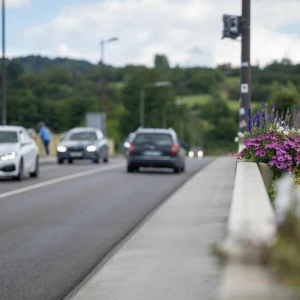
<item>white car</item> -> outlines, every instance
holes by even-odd
[[[38,177],[39,173],[39,153],[38,148],[36,144],[30,137],[25,128],[16,126],[0,126],[0,177],[12,177],[22,181],[24,174],[28,174],[32,177]]]

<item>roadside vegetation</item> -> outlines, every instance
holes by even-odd
[[[169,127],[173,127],[179,134],[182,141],[186,142],[191,146],[198,145],[204,147],[205,153],[220,154],[236,151],[236,145],[233,141],[237,131],[239,102],[239,69],[228,65],[221,65],[214,69],[201,67],[185,68],[177,66],[170,68],[167,56],[162,55],[155,55],[153,68],[129,65],[122,68],[116,68],[106,65],[103,70],[106,82],[105,89],[105,109],[107,113],[107,131],[109,137],[114,139],[117,146],[131,132],[139,126],[139,113],[140,91],[143,85],[150,82],[165,81],[171,81],[172,87],[147,88],[145,96],[146,110],[146,126],[160,127],[165,124]],[[85,125],[85,112],[100,111],[100,91],[99,87],[100,67],[87,62],[67,59],[57,59],[53,60],[37,56],[30,56],[11,60],[7,62],[8,88],[8,120],[10,124],[22,125],[33,129],[40,120],[44,120],[54,133],[61,133],[73,127]],[[281,109],[291,100],[294,106],[300,105],[300,96],[298,88],[300,65],[294,65],[286,59],[280,62],[275,62],[264,68],[253,67],[253,89],[252,93],[253,105],[252,109],[256,110],[262,102],[274,103]]]

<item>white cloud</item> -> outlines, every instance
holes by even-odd
[[[22,6],[31,4],[32,2],[32,0],[6,0],[6,3],[9,8],[18,8]]]
[[[22,42],[31,48],[31,52],[53,56],[62,55],[85,59],[95,62],[99,61],[100,57],[99,40],[103,38],[118,36],[120,40],[105,47],[105,61],[112,64],[121,65],[133,63],[152,65],[153,57],[156,53],[163,53],[167,55],[172,65],[215,65],[220,63],[229,62],[238,65],[240,61],[240,43],[228,40],[221,40],[222,22],[222,15],[226,13],[239,15],[241,10],[241,1],[236,0],[101,0],[92,4],[73,5],[51,21],[34,28],[25,29]],[[252,6],[252,62],[256,63],[258,61],[263,65],[275,59],[280,59],[287,55],[294,61],[300,62],[300,40],[297,36],[283,32],[279,29],[299,23],[300,2],[296,0],[254,0]]]

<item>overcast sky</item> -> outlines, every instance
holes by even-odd
[[[52,57],[67,57],[87,60],[94,63],[98,62],[100,58],[99,40],[117,36],[120,40],[105,46],[105,62],[117,66],[122,66],[128,64],[139,64],[152,65],[154,55],[158,53],[167,55],[172,66],[178,65],[183,66],[215,66],[221,63],[230,62],[235,65],[239,65],[240,59],[240,41],[221,40],[222,30],[222,17],[223,13],[241,15],[241,0],[7,0],[7,55],[11,57],[35,54]],[[252,64],[258,63],[262,66],[276,59],[289,58],[294,62],[300,62],[300,0],[252,0]]]

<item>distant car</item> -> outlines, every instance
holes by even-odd
[[[97,129],[91,128],[75,128],[69,131],[68,131],[64,138],[58,146],[57,149],[57,160],[59,164],[63,164],[65,160],[71,164],[75,160],[82,160],[84,159],[91,160],[95,163],[102,161],[106,163],[109,161],[109,151],[108,142],[101,131]]]
[[[173,129],[138,129],[133,139],[130,143],[129,152],[127,160],[127,171],[130,173],[139,170],[140,167],[171,168],[177,173],[183,172],[185,169],[185,159],[184,152],[178,141],[177,135]]]
[[[193,147],[193,149],[192,147],[188,153],[188,156],[191,158],[202,158],[204,156],[204,152],[202,148],[200,147]]]
[[[38,177],[39,173],[39,153],[38,148],[36,144],[30,137],[25,128],[16,126],[0,126],[0,177],[10,177],[14,178],[18,180],[22,180],[25,174],[29,174],[32,177]]]

